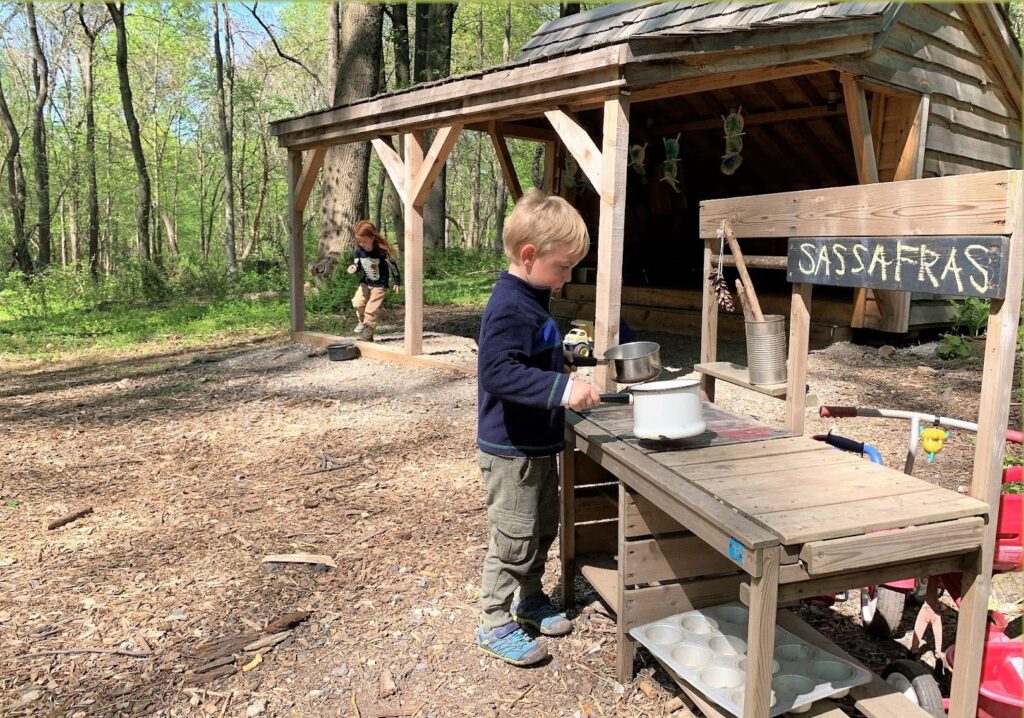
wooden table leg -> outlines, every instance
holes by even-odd
[[[746,685],[743,718],[768,718],[769,713],[772,675],[772,664],[774,649],[776,614],[778,605],[779,547],[762,549],[763,568],[761,577],[751,577],[749,596],[749,617],[747,641]]]
[[[983,547],[964,556],[964,569],[962,575],[963,596],[960,607],[955,642],[957,647],[951,687],[951,694],[948,714],[950,718],[966,718],[975,716],[977,711],[978,691],[981,678],[982,651],[978,650],[984,643],[986,637],[992,554],[988,551],[988,557]],[[984,570],[987,557],[989,570]]]
[[[617,602],[618,608],[616,622],[616,656],[617,678],[620,683],[625,684],[632,680],[634,666],[635,648],[634,641],[628,632],[629,622],[625,595],[626,553],[624,528],[626,523],[627,494],[625,485],[620,481],[618,485],[618,518],[617,545],[618,591]]]
[[[560,523],[559,538],[561,569],[561,584],[562,606],[564,610],[571,610],[575,604],[575,580],[576,574],[574,520],[575,451],[571,436],[567,436],[566,443],[561,456],[560,487],[559,495],[560,507]]]

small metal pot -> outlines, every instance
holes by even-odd
[[[342,343],[332,344],[326,347],[330,361],[345,361],[357,358],[359,355],[359,349],[355,344],[347,342]]]
[[[600,395],[602,402],[632,404],[634,416],[634,434],[637,438],[652,440],[670,440],[691,437],[703,433],[707,427],[703,419],[699,381],[677,379],[668,381],[652,382],[633,387],[626,392]]]
[[[657,377],[661,370],[660,347],[657,343],[645,341],[625,343],[605,350],[603,358],[575,356],[572,362],[577,366],[595,366],[599,364],[608,366],[610,378],[619,384],[631,384],[648,381]]]

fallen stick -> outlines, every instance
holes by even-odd
[[[264,628],[264,634],[274,634],[292,628],[307,619],[312,613],[308,611],[296,611],[284,615],[273,621]]]
[[[720,229],[721,234],[728,244],[731,252],[735,259],[736,267],[747,291],[749,303],[754,316],[754,321],[763,321],[764,317],[758,300],[740,248],[731,225],[727,220],[723,220]]]
[[[337,568],[336,562],[329,556],[320,554],[302,553],[295,553],[293,554],[286,554],[268,555],[262,558],[262,563],[298,563],[323,564],[333,568]]]
[[[61,527],[78,519],[94,512],[94,507],[86,507],[50,522],[47,526],[47,530],[53,530]]]
[[[754,321],[754,315],[752,311],[746,289],[741,279],[737,279],[735,283],[737,293],[741,306],[745,321]]]
[[[30,658],[59,655],[74,654],[89,654],[87,653],[121,655],[131,657],[145,658],[153,655],[152,651],[132,651],[120,649],[104,648],[79,648],[75,649],[52,650],[18,655],[17,658]]]
[[[249,651],[255,651],[278,644],[287,638],[291,634],[287,631],[268,635],[258,640],[244,646],[242,650]]]

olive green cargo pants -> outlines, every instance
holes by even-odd
[[[558,488],[558,474],[556,457],[503,457],[477,452],[486,491],[489,542],[484,564],[480,595],[483,628],[488,631],[513,621],[510,609],[517,586],[522,600],[540,591],[548,552],[557,534],[559,519]]]

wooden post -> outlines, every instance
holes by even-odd
[[[492,121],[489,125],[489,135],[505,181],[506,187],[514,203],[520,199],[523,193],[505,138],[496,128],[496,123]]]
[[[780,550],[777,546],[763,550],[762,575],[750,580],[745,699],[742,718],[768,718],[769,714],[775,634],[776,613],[778,605],[778,589]]]
[[[958,659],[954,670],[949,718],[972,718],[976,715],[983,647],[987,630],[987,611],[996,536],[996,519],[1001,488],[1001,474],[1013,374],[1017,332],[1024,279],[1024,223],[1021,172],[1013,172],[1007,189],[1011,210],[1009,214],[1011,235],[1007,260],[1008,268],[1006,297],[991,303],[985,348],[985,356],[978,416],[978,430],[970,495],[989,504],[989,518],[984,529],[984,540],[980,550],[966,557],[962,579],[963,593],[956,637]]]
[[[406,190],[404,203],[405,223],[404,274],[403,278],[405,299],[404,336],[404,350],[406,355],[418,355],[422,352],[423,306],[423,205],[414,204],[415,196],[416,179],[423,161],[423,135],[419,132],[413,132],[405,135],[405,172],[404,185]]]
[[[299,179],[302,173],[302,151],[290,150],[288,154],[287,180],[288,190],[288,220],[290,268],[290,305],[291,333],[303,332],[305,328],[304,285],[305,274],[304,261],[303,228],[304,202],[300,207],[296,202]]]
[[[629,94],[623,91],[607,98],[604,103],[604,120],[599,192],[601,197],[598,236],[598,262],[596,286],[595,325],[595,352],[600,356],[610,347],[617,345],[621,302],[623,242],[626,196],[626,179],[629,145]],[[593,375],[598,389],[613,389],[606,366],[597,366]]]
[[[787,371],[787,428],[795,434],[801,435],[804,429],[805,415],[807,365],[809,348],[810,312],[812,285],[805,283],[796,283],[792,285],[791,300],[789,348]]]
[[[718,306],[716,293],[709,279],[715,257],[715,252],[720,244],[718,240],[706,239],[704,244],[702,318],[701,329],[700,362],[705,365],[717,361]],[[715,402],[715,378],[708,374],[701,374],[701,387],[710,402]]]
[[[556,141],[544,141],[544,163],[543,190],[549,194],[557,194],[555,184],[557,145]]]
[[[574,433],[572,427],[567,424],[565,433],[566,437],[564,448],[561,455],[560,488],[560,520],[559,543],[561,566],[561,574],[560,578],[563,610],[570,610],[575,604],[575,583],[576,571],[575,548],[575,464]]]
[[[617,568],[618,581],[617,585],[616,658],[617,678],[620,683],[624,684],[630,681],[633,675],[635,651],[634,643],[628,631],[629,622],[627,621],[628,609],[626,599],[627,557],[625,530],[627,515],[628,499],[625,484],[619,479],[618,488]]]

